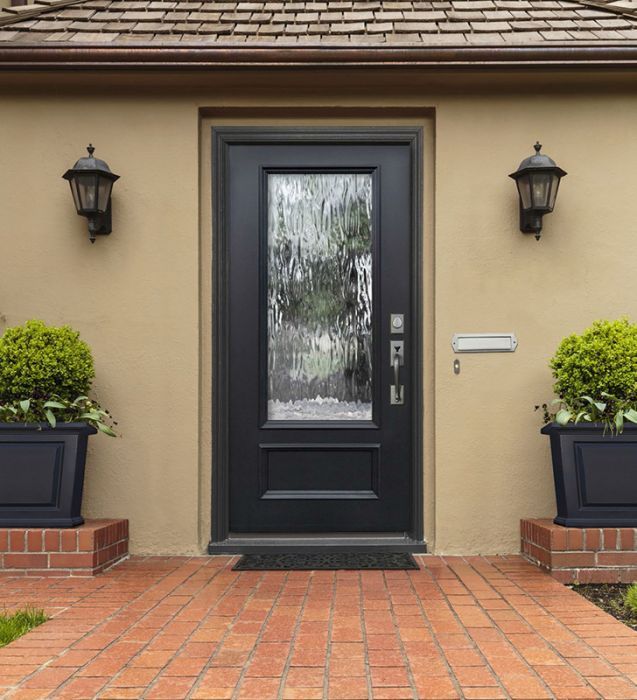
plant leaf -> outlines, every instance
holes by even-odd
[[[100,421],[96,421],[96,427],[102,432],[112,437],[117,437],[116,433],[108,426]]]
[[[44,408],[58,408],[62,409],[66,408],[66,405],[56,401],[48,401],[43,404]]]
[[[100,417],[99,413],[95,412],[96,411],[92,411],[90,412],[86,412],[80,415],[80,419],[85,419],[97,421]]]
[[[55,428],[56,426],[56,420],[55,416],[51,410],[46,408],[45,413],[46,417],[51,427]]]
[[[560,425],[565,425],[569,422],[572,417],[572,412],[562,409],[557,412],[555,418],[556,422]]]
[[[614,421],[614,423],[618,433],[620,433],[623,431],[624,421],[624,414],[622,411],[618,411],[615,416]]]
[[[30,405],[30,401],[28,398],[27,400],[23,400],[19,402],[20,407],[23,412],[23,413],[27,413],[29,411]]]
[[[624,412],[624,417],[629,421],[633,423],[637,423],[637,412],[636,410],[632,408]]]

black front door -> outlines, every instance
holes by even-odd
[[[414,412],[417,402],[417,332],[414,251],[419,133],[415,130],[329,132],[221,129],[216,134],[221,215],[219,219],[223,244],[216,249],[225,257],[225,298],[218,308],[226,314],[223,344],[226,376],[220,381],[227,403],[226,423],[229,526],[230,533],[409,533],[413,525]]]

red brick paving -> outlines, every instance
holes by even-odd
[[[637,699],[637,634],[519,557],[419,557],[420,571],[232,572],[233,557],[133,558],[96,579],[46,578],[0,575],[0,605],[10,610],[26,605],[45,607],[52,620],[0,650],[0,696],[13,699],[53,698],[154,699],[351,700],[542,699]]]

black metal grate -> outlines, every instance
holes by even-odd
[[[315,552],[317,553],[284,553],[246,554],[238,561],[233,570],[361,570],[381,570],[386,569],[393,570],[420,569],[412,554],[406,553],[376,552],[378,553]]]

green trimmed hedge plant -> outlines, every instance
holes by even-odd
[[[87,422],[106,434],[114,436],[111,414],[88,396],[95,373],[91,349],[80,337],[79,333],[68,326],[57,327],[47,326],[42,320],[30,320],[23,325],[7,329],[0,338],[0,422],[46,422],[53,427],[59,422]]]
[[[614,321],[598,320],[581,334],[573,334],[563,339],[550,363],[555,381],[554,390],[558,397],[549,405],[543,404],[544,417],[547,422],[554,420],[561,425],[583,421],[602,423],[612,431],[621,432],[625,421],[637,423],[637,326],[624,317]]]
[[[90,348],[80,337],[79,333],[68,326],[57,327],[47,326],[41,320],[29,320],[24,325],[7,329],[0,339],[0,396],[5,400],[19,400],[28,397],[36,399],[48,398],[54,394],[65,399],[71,399],[88,392],[95,374]]]

